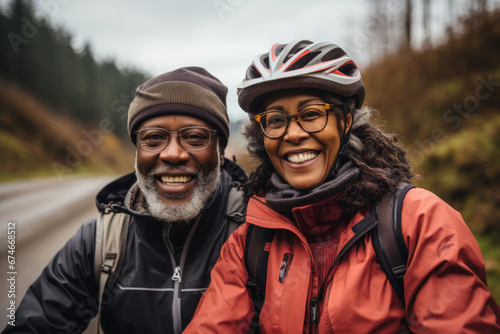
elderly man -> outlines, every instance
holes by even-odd
[[[246,180],[246,173],[236,164],[223,158],[229,134],[229,122],[225,104],[227,88],[205,70],[197,67],[185,67],[156,77],[139,86],[128,113],[128,127],[131,138],[137,148],[135,172],[125,176],[107,185],[96,197],[101,216],[84,223],[78,232],[56,255],[29,289],[17,311],[15,327],[7,326],[4,333],[77,333],[86,328],[90,320],[98,313],[101,330],[106,333],[180,333],[188,324],[200,298],[210,283],[210,272],[218,256],[222,245],[236,224],[230,222],[230,217],[238,217],[243,211],[242,197],[237,185]]]

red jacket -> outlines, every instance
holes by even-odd
[[[357,214],[341,234],[339,244],[340,253],[337,263],[327,281],[322,299],[324,303],[323,311],[313,331],[323,333],[399,333],[409,331],[416,333],[500,333],[500,309],[487,288],[483,257],[476,241],[459,213],[433,194],[423,189],[414,188],[405,197],[402,215],[402,228],[405,241],[409,251],[408,269],[404,279],[406,309],[402,304],[377,261],[368,230],[372,228],[362,214]],[[249,321],[253,313],[253,304],[245,284],[248,279],[244,261],[245,236],[249,223],[277,230],[270,251],[267,275],[266,300],[260,316],[260,333],[303,333],[305,316],[308,312],[311,299],[318,294],[318,284],[312,273],[313,262],[312,255],[306,240],[294,223],[270,208],[262,198],[252,198],[247,209],[247,223],[234,232],[225,245],[211,275],[211,283],[201,300],[194,317],[184,333],[246,333]],[[285,253],[293,254],[288,273],[283,282],[279,282],[280,266]],[[302,219],[313,219],[306,206],[292,210],[296,218],[300,214]]]

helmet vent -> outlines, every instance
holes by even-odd
[[[265,67],[265,68],[269,69],[270,68],[269,61],[269,57],[266,55],[264,55],[261,59],[262,63],[264,63]]]
[[[312,42],[305,40],[303,40],[294,45],[292,49],[288,51],[284,60],[283,58],[283,63],[285,63],[292,57],[296,54],[300,52],[300,50],[301,50],[309,46]]]
[[[275,50],[276,57],[277,56],[279,56],[284,48],[286,47],[286,44],[282,44],[278,46],[277,46]]]
[[[340,58],[347,55],[346,54],[340,47],[336,47],[325,53],[322,57],[322,61],[328,61]]]
[[[247,74],[246,72],[245,78],[251,79],[260,78],[262,76],[255,67],[256,66],[252,66],[247,69]]]
[[[317,51],[306,54],[293,63],[287,70],[288,71],[292,71],[298,69],[318,63],[318,60],[315,60],[316,56],[322,52]]]
[[[347,76],[352,77],[356,76],[358,72],[358,69],[354,64],[350,63],[345,65],[344,65],[339,68],[338,71]]]

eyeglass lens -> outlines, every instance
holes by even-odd
[[[270,137],[280,137],[285,133],[291,118],[295,118],[301,128],[305,131],[310,133],[320,131],[326,126],[328,109],[330,109],[330,105],[326,104],[321,104],[319,105],[309,105],[302,108],[296,114],[288,116],[283,111],[275,110],[268,111],[259,115],[259,122],[264,133]]]
[[[180,144],[185,150],[192,151],[196,151],[205,149],[209,145],[211,136],[211,131],[215,131],[202,127],[185,127],[176,132],[171,132],[161,128],[148,128],[138,131],[137,137],[140,146],[143,150],[151,152],[161,151],[169,144],[171,135],[176,133]]]

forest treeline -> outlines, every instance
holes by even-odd
[[[147,79],[147,75],[137,70],[128,68],[118,68],[113,59],[97,62],[88,43],[82,50],[75,50],[72,44],[72,36],[61,28],[54,27],[44,18],[37,17],[31,3],[25,0],[15,0],[4,8],[0,8],[0,75],[4,80],[16,83],[46,103],[57,114],[77,119],[85,124],[92,125],[98,124],[103,118],[107,118],[118,124],[125,122],[127,108],[134,95],[135,88]],[[125,126],[117,126],[115,131],[122,139],[127,136]]]

